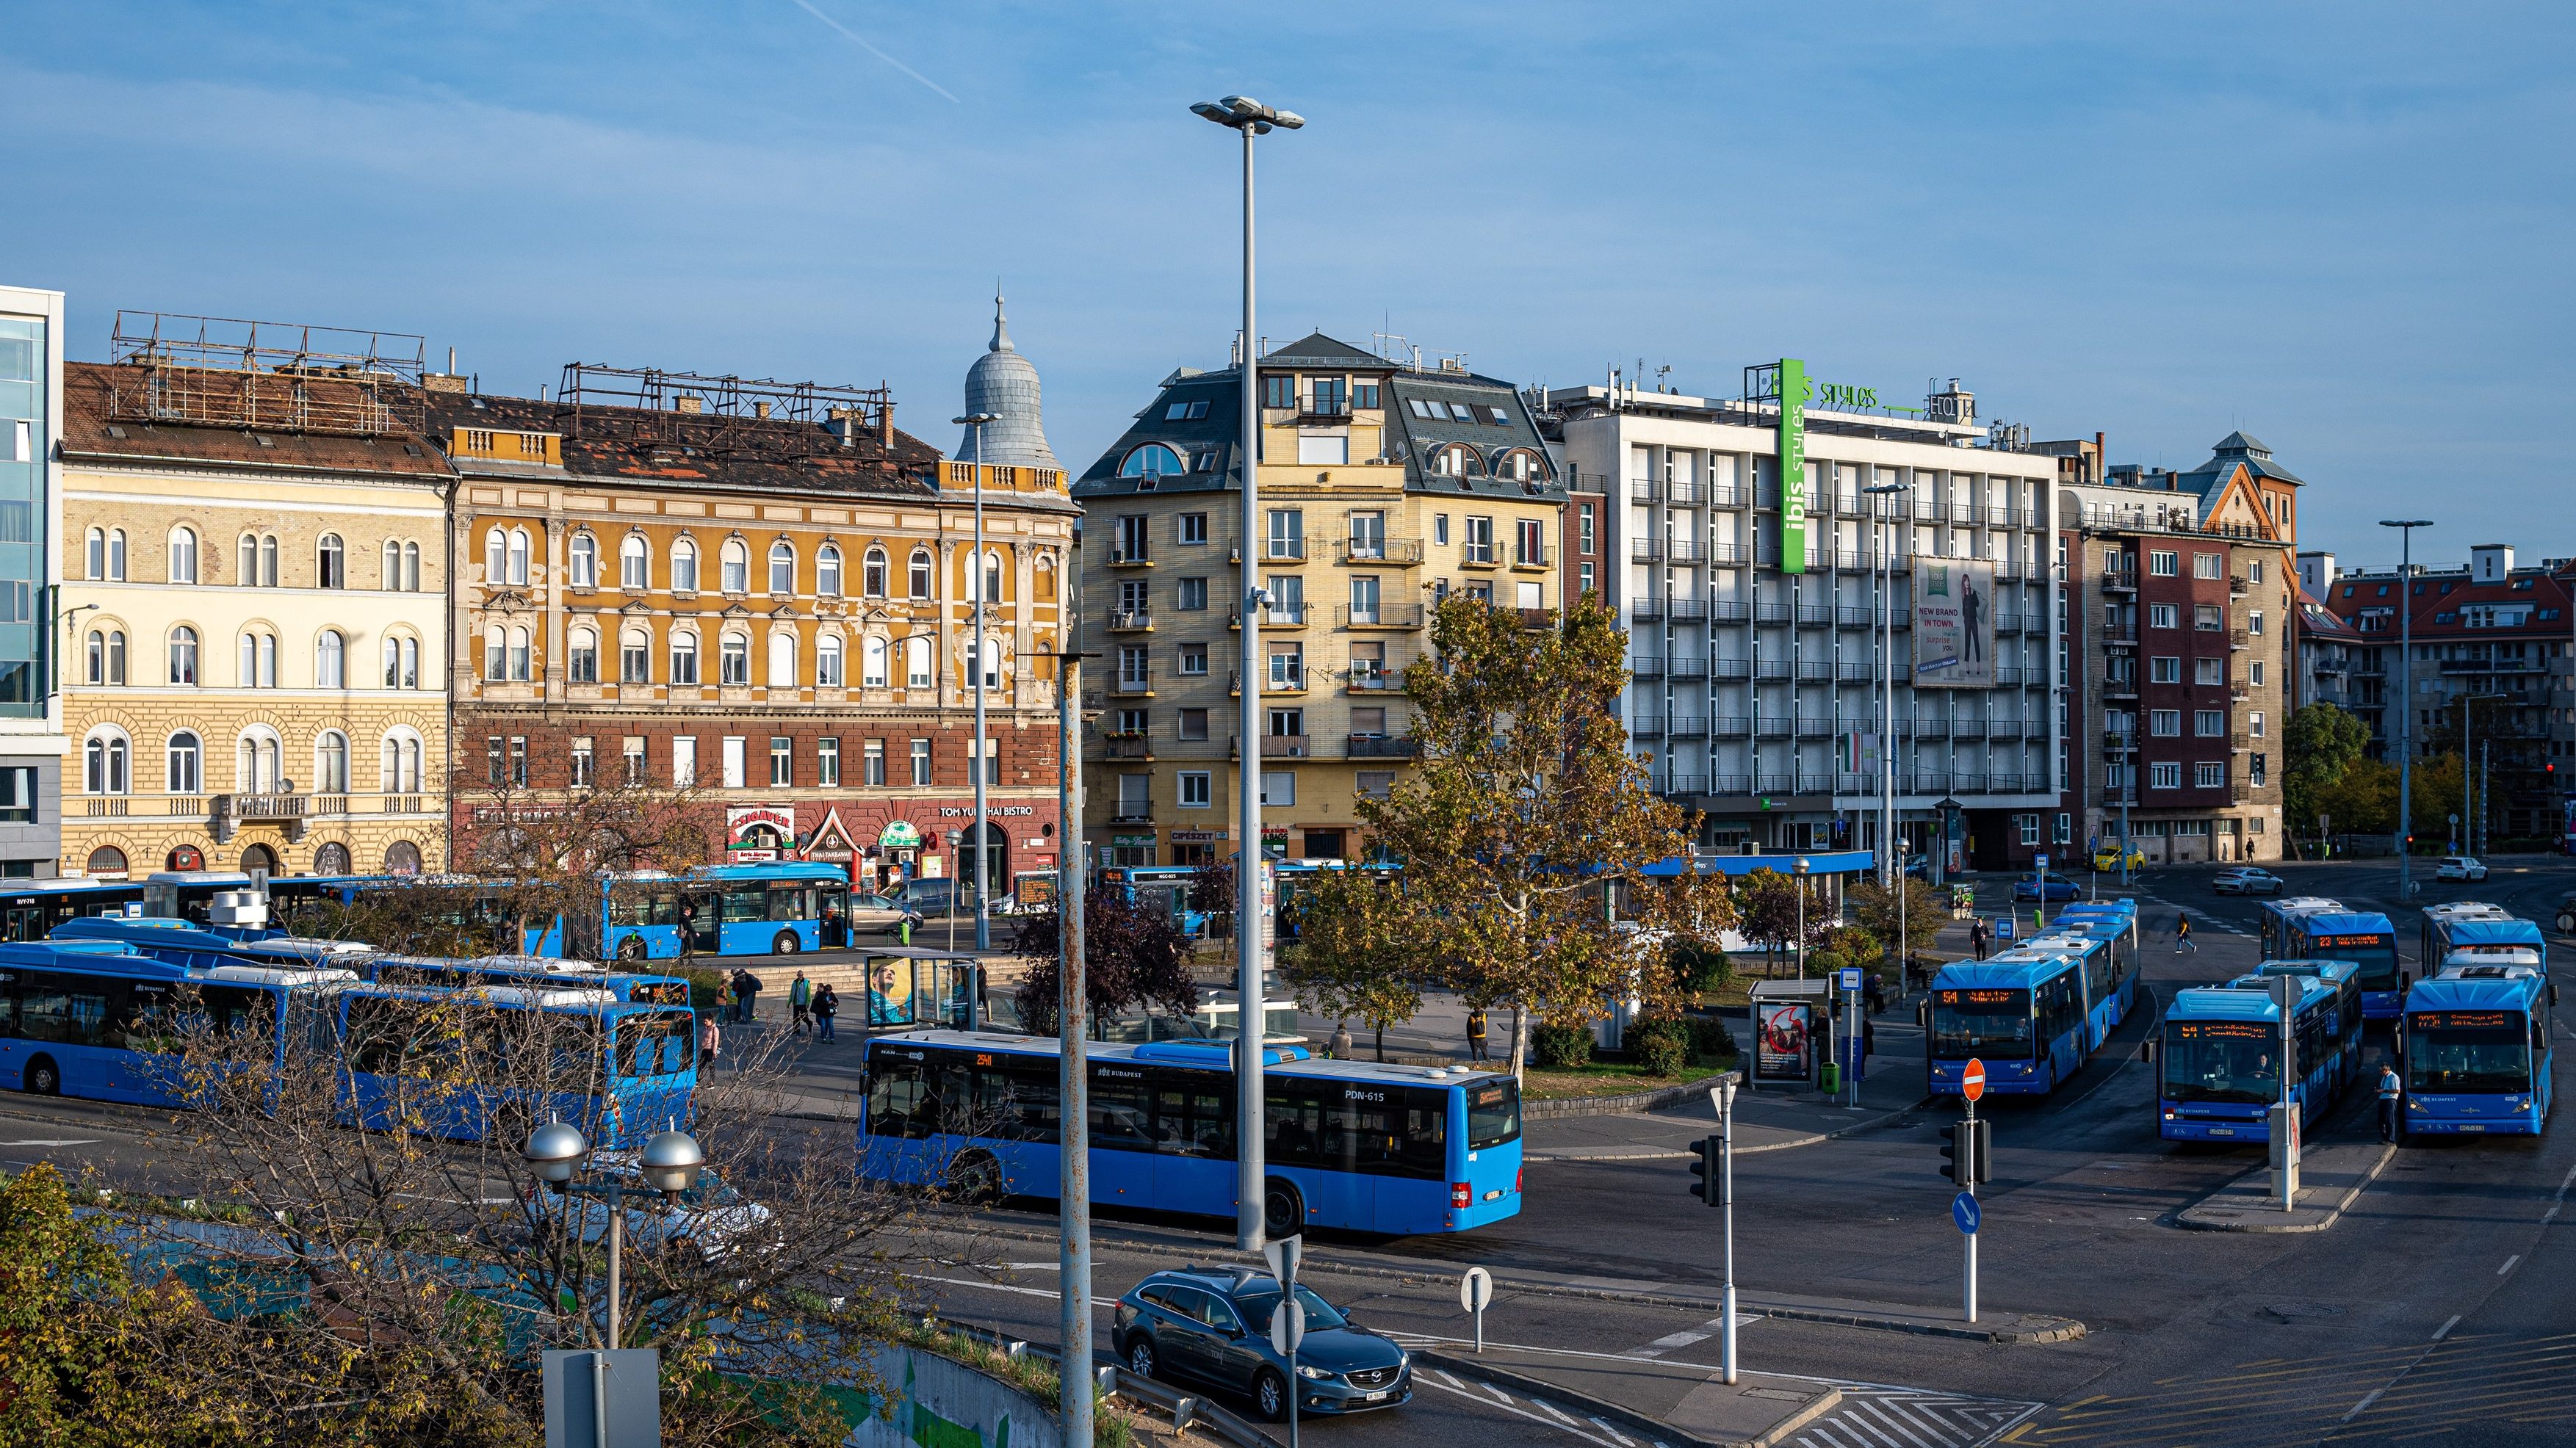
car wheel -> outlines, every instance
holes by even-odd
[[[55,1096],[60,1094],[62,1084],[58,1066],[50,1057],[38,1056],[29,1062],[22,1075],[22,1087],[28,1094]]]
[[[1140,1334],[1130,1342],[1126,1355],[1127,1364],[1131,1373],[1141,1378],[1152,1379],[1156,1377],[1158,1364],[1154,1346],[1148,1337]]]
[[[1286,1419],[1288,1408],[1288,1392],[1284,1379],[1274,1370],[1266,1368],[1259,1373],[1254,1385],[1254,1397],[1260,1416],[1266,1421],[1278,1422]]]
[[[1272,1177],[1266,1186],[1264,1199],[1265,1231],[1269,1236],[1276,1237],[1299,1234],[1304,1230],[1305,1212],[1301,1195],[1293,1183]]]
[[[774,955],[792,955],[798,953],[801,943],[795,932],[783,930],[773,938],[772,950]]]

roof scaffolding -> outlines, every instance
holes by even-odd
[[[110,386],[110,415],[121,420],[239,428],[256,431],[372,436],[419,426],[426,343],[419,335],[121,310],[115,316],[110,360],[134,371]]]

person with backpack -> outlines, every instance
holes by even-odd
[[[799,968],[789,989],[792,1034],[802,1036],[810,1027],[810,1012],[813,988],[805,972]]]
[[[756,1018],[756,997],[762,987],[759,977],[746,969],[736,973],[736,993],[739,1001],[737,1019],[740,1024],[751,1024]]]
[[[2187,948],[2198,954],[2198,948],[2192,939],[2192,926],[2190,918],[2186,912],[2179,915],[2175,933],[2176,954]]]
[[[817,1039],[821,1042],[831,1042],[835,1040],[834,1025],[837,1009],[837,994],[832,985],[826,983],[817,990],[812,999],[811,1008],[817,1028]]]

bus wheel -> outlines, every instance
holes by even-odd
[[[1301,1195],[1293,1184],[1283,1179],[1271,1178],[1266,1185],[1264,1201],[1265,1231],[1268,1236],[1278,1237],[1303,1233],[1305,1213]]]
[[[22,1077],[23,1089],[30,1094],[49,1096],[60,1095],[61,1079],[58,1066],[50,1057],[36,1056],[25,1067]]]
[[[648,952],[648,947],[641,935],[630,935],[621,941],[616,950],[617,959],[623,962],[633,962],[643,960]]]
[[[981,1206],[998,1202],[1004,1194],[1001,1168],[997,1159],[983,1150],[960,1153],[944,1173],[947,1192],[953,1199],[970,1205]]]
[[[800,948],[800,938],[792,931],[782,930],[773,939],[772,951],[776,955],[791,955],[797,953]]]

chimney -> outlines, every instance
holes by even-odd
[[[853,448],[858,424],[853,410],[846,407],[833,407],[827,412],[827,430],[833,434],[844,449]]]
[[[681,393],[674,398],[674,410],[684,415],[702,415],[704,411],[704,399],[697,394]]]
[[[772,411],[772,404],[767,401],[755,401],[754,406],[755,417],[764,420],[770,418]]]
[[[892,449],[894,430],[892,419],[893,404],[890,398],[881,407],[879,413],[879,442],[882,447]]]

